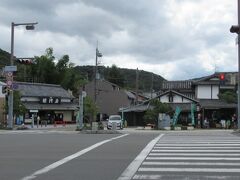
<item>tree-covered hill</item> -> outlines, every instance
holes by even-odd
[[[10,54],[7,52],[1,49],[0,50],[0,66],[2,67],[6,65],[10,65]]]
[[[135,90],[136,86],[136,69],[133,69],[119,68],[114,65],[111,67],[98,66],[98,71],[100,74],[101,78],[103,78],[109,81],[127,89],[130,89]],[[157,75],[153,73],[141,70],[138,70],[138,76],[139,90],[146,92],[150,92],[151,88],[151,85],[153,85],[153,90],[158,92],[160,88],[163,80],[165,80],[164,78],[159,75]],[[77,71],[83,76],[87,77],[90,80],[92,80],[94,76],[94,66],[76,66]]]
[[[78,87],[89,81],[93,80],[94,74],[94,66],[75,66],[71,63],[68,55],[65,55],[61,58],[56,61],[53,55],[53,49],[49,47],[46,51],[46,54],[35,57],[35,62],[31,65],[25,65],[14,63],[18,66],[18,70],[15,77],[15,80],[20,81],[34,82],[41,83],[60,84],[66,89],[70,89],[78,93]],[[118,68],[115,64],[111,67],[98,66],[98,72],[102,78],[118,85],[121,87],[135,91],[136,87],[136,69],[132,69]],[[154,91],[159,91],[161,84],[164,79],[160,76],[147,71],[139,70],[138,73],[138,86],[140,91],[145,92],[150,92],[151,85]],[[0,49],[0,66],[3,67],[10,64],[10,53]]]

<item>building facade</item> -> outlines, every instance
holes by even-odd
[[[105,80],[97,80],[96,82],[96,88],[95,86],[93,81],[86,84],[84,88],[86,92],[87,96],[91,97],[91,98],[94,102],[95,97],[94,96],[94,89],[95,87],[96,89],[96,104],[98,108],[100,115],[98,116],[98,120],[102,120],[102,118],[106,118],[110,115],[117,114],[119,113],[119,108],[123,107],[128,106],[134,101],[132,96],[129,95],[122,89],[117,85],[112,83]]]
[[[167,103],[171,106],[173,110],[177,109],[181,111],[178,117],[177,122],[178,124],[187,125],[193,123],[198,127],[203,127],[203,123],[204,119],[208,119],[211,127],[216,127],[222,120],[226,121],[231,119],[231,118],[236,112],[237,104],[234,102],[227,102],[219,98],[219,94],[222,92],[229,91],[236,92],[237,73],[231,72],[224,72],[222,73],[215,73],[211,75],[191,80],[181,81],[165,81],[162,83],[162,87],[157,96],[156,99],[163,103]],[[132,117],[127,120],[133,125],[139,125],[144,123],[137,122],[136,116],[140,114],[144,115],[144,113],[149,107],[148,105],[149,101],[147,101],[135,107],[121,109],[128,117],[130,113]],[[224,75],[224,79],[220,79],[220,75]],[[194,112],[194,118],[193,115],[193,110]]]
[[[73,95],[59,85],[49,84],[36,83],[16,82],[16,90],[20,92],[21,97],[21,101],[26,108],[28,112],[23,117],[25,123],[31,122],[32,114],[39,115],[41,120],[45,120],[49,123],[60,122],[72,123],[76,121],[76,112],[78,109],[78,104],[73,100],[75,99]]]

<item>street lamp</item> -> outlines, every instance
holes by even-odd
[[[34,25],[38,24],[37,22],[33,23],[16,23],[12,22],[11,25],[11,50],[10,63],[12,67],[14,64],[14,34],[14,27],[17,26],[25,26],[26,28],[26,30],[34,30]],[[10,92],[8,100],[8,117],[7,122],[8,120],[7,127],[12,129],[13,127],[13,91],[11,86],[10,88]]]
[[[238,25],[235,25],[231,26],[230,31],[231,33],[235,33],[239,36],[237,37],[238,41],[237,40],[238,44],[238,96],[237,94],[238,98],[238,114],[237,112],[238,116],[237,115],[238,119],[238,129],[240,129],[240,43],[239,45],[240,41],[240,27],[239,29],[240,25],[240,0],[238,0]]]

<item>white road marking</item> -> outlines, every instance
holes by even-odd
[[[152,149],[239,149],[240,151],[240,145],[239,147],[233,146],[228,146],[224,147],[218,146],[211,147],[213,146],[209,147],[192,147],[188,146],[190,147],[155,147]]]
[[[150,142],[148,144],[140,153],[131,163],[124,171],[121,175],[117,180],[130,180],[134,175],[137,171],[141,164],[150,152],[154,146],[160,139],[160,138],[164,136],[164,134],[161,134]]]
[[[172,178],[170,179],[196,179],[200,177],[198,176],[193,176],[195,175],[190,176],[186,176],[174,175],[151,175],[143,174],[137,175],[139,174],[135,175],[134,175],[133,179],[139,179],[146,180],[144,179],[153,180],[159,180],[163,178],[163,179],[167,177],[168,179]],[[233,177],[229,176],[201,176],[201,179],[207,179],[211,180],[209,179],[220,180],[225,180]]]
[[[94,149],[106,143],[114,140],[117,139],[121,138],[128,135],[129,134],[126,134],[119,136],[102,141],[95,144],[76,153],[66,157],[56,162],[37,171],[32,174],[21,179],[22,180],[30,180],[36,178],[37,176],[48,172],[67,162],[76,158]]]
[[[232,153],[234,152],[238,153],[240,151],[238,150],[205,150],[207,149],[201,150],[195,150],[197,149],[187,150],[178,149],[172,150],[173,149],[168,150],[154,149],[153,148],[152,152],[167,152],[165,151],[170,152],[190,152],[188,153],[195,152],[203,153],[206,152],[211,152],[215,153],[220,152]]]
[[[240,172],[240,168],[234,168],[230,169],[222,168],[201,168],[197,167],[199,168],[140,168],[139,167],[138,172],[219,172],[223,173],[221,172],[228,173],[238,173]]]
[[[218,154],[214,153],[216,154],[212,153],[150,153],[149,156],[199,156],[203,157],[208,156],[235,156],[240,157],[240,154],[236,153],[232,154],[234,153],[216,153]]]
[[[224,160],[239,161],[240,159],[240,158],[232,157],[234,158],[227,158],[221,157],[223,158],[217,157],[147,157],[146,160]]]
[[[174,146],[172,147],[179,146],[184,146],[182,147],[188,146],[186,147],[191,146],[201,146],[199,147],[206,146],[230,146],[228,145],[233,146],[240,146],[240,143],[223,143],[215,144],[211,143],[213,144],[201,143],[203,144],[199,143],[200,144],[195,143],[191,144],[187,143],[181,144],[182,143],[168,144],[170,143],[166,144],[168,143],[164,144],[158,144],[160,143],[156,144],[156,147],[160,146],[158,147]]]
[[[181,143],[187,143],[185,142],[190,143],[201,143],[199,144],[204,143],[228,143],[235,142],[240,143],[240,140],[239,139],[235,139],[223,140],[224,139],[218,140],[220,139],[212,140],[208,140],[202,141],[204,140],[199,140],[193,139],[195,140],[179,140],[176,142]],[[169,140],[167,141],[163,141],[159,142],[162,144],[163,143],[174,143],[177,141],[173,140]]]
[[[154,166],[161,165],[177,165],[175,166],[182,165],[189,165],[200,166],[198,165],[202,166],[200,165],[219,166],[240,166],[240,163],[230,163],[224,162],[224,163],[208,162],[164,162],[160,161],[162,162],[146,161],[148,162],[143,162],[142,165],[156,165]]]

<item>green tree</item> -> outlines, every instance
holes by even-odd
[[[158,118],[159,113],[163,113],[170,114],[172,111],[171,107],[166,103],[161,103],[159,100],[155,99],[154,99],[149,102],[150,107],[152,107],[152,108],[147,110],[143,118],[146,124],[154,124],[156,125]]]
[[[20,91],[13,91],[13,101],[14,99],[13,106],[13,116],[15,116],[24,115],[27,111],[27,110],[24,105],[21,101],[20,98],[21,100],[21,96],[19,92]],[[5,112],[8,112],[8,104],[6,100],[5,107]]]
[[[237,103],[237,96],[236,92],[229,90],[219,93],[218,98],[219,96],[219,99],[226,101],[228,103]]]
[[[20,95],[19,91],[14,91],[13,96],[14,100],[13,105],[13,112],[14,116],[24,115],[27,111],[27,110],[24,105],[20,99],[21,99],[21,95]]]
[[[58,84],[58,78],[57,80],[58,74],[55,65],[54,61],[55,57],[53,55],[53,50],[52,48],[49,48],[46,50],[46,54],[39,57],[35,57],[35,64],[32,65],[32,70],[31,74],[34,80],[34,82],[46,83],[53,84]]]
[[[98,108],[97,106],[91,98],[92,97],[86,96],[84,99],[84,116],[88,121],[90,123],[95,120],[95,116],[96,117],[98,112]]]
[[[107,78],[107,80],[113,83],[119,85],[117,86],[123,87],[124,85],[124,77],[120,72],[120,71],[116,65],[112,65],[112,66],[109,70]]]

